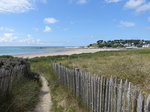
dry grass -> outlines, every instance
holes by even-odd
[[[13,87],[11,93],[12,94],[7,95],[7,96],[1,104],[0,102],[0,112],[24,112],[33,110],[35,106],[39,100],[38,96],[40,87],[39,88],[39,83],[28,79],[27,78],[24,78],[20,79],[20,80],[13,83]]]
[[[72,93],[59,84],[59,82],[56,75],[54,74],[50,64],[51,61],[54,61],[50,59],[52,58],[50,57],[46,57],[44,58],[37,58],[38,61],[36,62],[32,62],[31,66],[32,70],[37,72],[38,73],[42,75],[47,79],[49,83],[50,89],[52,100],[52,107],[51,112],[87,112],[83,110],[81,106],[79,106],[79,104],[78,100],[76,100]],[[43,59],[48,58],[45,60]]]
[[[71,68],[78,67],[83,71],[89,72],[92,74],[96,74],[100,76],[105,75],[103,76],[109,77],[111,76],[120,78],[121,79],[127,79],[136,85],[141,87],[144,89],[148,89],[150,86],[150,49],[146,49],[141,50],[129,50],[114,52],[101,52],[93,54],[89,54],[92,56],[83,56],[81,55],[80,57],[67,60],[58,61],[61,63]]]
[[[63,86],[60,85],[55,74],[54,74],[50,65],[50,62],[56,61],[57,63],[61,63],[66,66],[72,68],[78,67],[83,71],[89,72],[92,74],[98,74],[99,76],[104,75],[108,77],[113,76],[113,77],[117,77],[121,79],[127,79],[140,87],[148,89],[150,85],[150,56],[150,49],[141,49],[139,50],[132,50],[114,51],[100,52],[91,54],[91,53],[82,54],[67,56],[53,56],[43,57],[31,59],[32,70],[39,73],[39,74],[43,74],[48,80],[50,85],[53,106],[52,107],[52,112],[84,112],[83,107],[78,106],[80,105],[78,101],[74,98],[71,92],[66,90]]]

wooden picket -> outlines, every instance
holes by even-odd
[[[146,112],[150,112],[150,94],[147,99],[146,106]]]
[[[58,77],[60,81],[60,83],[73,92],[78,99],[79,97],[82,102],[86,106],[88,110],[95,112],[150,112],[150,95],[146,94],[142,94],[142,92],[136,89],[134,85],[134,89],[131,84],[132,83],[127,80],[120,80],[116,78],[110,77],[112,78],[107,78],[103,76],[99,77],[96,75],[91,75],[85,72],[83,72],[77,68],[73,69],[69,69],[61,65],[56,63],[52,63],[52,66],[54,71]]]
[[[18,66],[15,67],[11,70],[0,69],[0,99],[5,96],[5,95],[11,91],[13,81],[15,80],[15,81],[20,79],[21,78],[25,75],[27,69],[26,66],[22,65]]]

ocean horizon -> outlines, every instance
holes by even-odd
[[[61,52],[65,51],[65,47],[69,47],[67,46],[0,46],[0,53],[1,57],[3,55],[12,55],[23,54],[34,53],[38,53],[53,52]]]

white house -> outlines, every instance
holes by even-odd
[[[150,44],[146,44],[146,45],[141,46],[144,48],[150,48]]]

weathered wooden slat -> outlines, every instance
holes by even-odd
[[[108,103],[109,91],[109,78],[108,80],[107,78],[106,83],[105,96],[105,111],[103,112],[108,112]]]
[[[80,98],[81,102],[87,106],[87,109],[91,109],[94,112],[150,112],[150,94],[145,101],[145,99],[144,99],[146,96],[143,97],[142,92],[138,93],[134,87],[135,90],[132,90],[131,87],[131,83],[126,80],[124,84],[122,80],[121,79],[119,84],[117,79],[102,77],[101,78],[96,75],[94,75],[92,76],[84,72],[79,71],[79,69],[73,70],[67,68],[61,65],[54,63],[52,65],[54,70],[58,76],[60,80],[61,84],[62,84],[66,87],[71,90],[75,93],[76,97]],[[3,84],[1,80],[0,80],[1,86],[5,85],[6,87],[5,90],[7,87],[7,85],[6,85],[3,80]],[[8,80],[4,81],[7,83]]]
[[[131,112],[131,83],[129,81],[129,84],[127,94],[127,109],[128,111],[126,112]]]
[[[121,79],[120,84],[118,89],[118,93],[117,106],[117,112],[122,112],[122,81]]]
[[[99,112],[100,110],[100,78],[98,76],[97,83],[97,103],[96,108],[97,106],[96,112]]]
[[[12,70],[8,70],[2,69],[0,71],[0,98],[4,97],[5,95],[11,91],[12,87],[12,83],[15,81],[21,80],[19,79],[23,77],[27,74],[24,74],[27,72],[26,67],[28,66],[22,65],[24,66],[20,65],[19,66],[15,66]]]
[[[113,93],[113,112],[117,112],[117,88],[118,84],[117,83],[117,79],[115,77],[114,83],[114,87],[113,90],[114,88]]]
[[[138,95],[138,91],[133,91],[132,104],[132,112],[137,112],[137,103]]]
[[[90,109],[92,109],[92,92],[93,94],[92,87],[92,77],[90,75],[90,93],[89,91],[90,99]]]
[[[91,109],[91,76],[89,74],[88,79],[88,108]]]
[[[139,97],[138,95],[137,106],[137,112],[144,112],[144,107],[143,102],[144,102],[142,93],[140,91]]]
[[[92,89],[91,96],[91,101],[92,107],[92,111],[94,111],[94,77],[91,77],[92,81],[91,79],[91,91]]]
[[[106,78],[103,78],[103,80],[102,84],[103,82],[102,87],[102,97],[101,110],[102,108],[101,112],[104,112],[105,110],[105,97],[106,85]]]
[[[112,78],[110,78],[108,88],[108,107],[107,112],[110,112],[111,108],[111,88],[112,84],[111,86],[112,82]]]
[[[150,94],[147,99],[146,106],[146,112],[150,112]]]
[[[122,102],[123,100],[122,108],[123,112],[127,112],[127,97],[128,85],[128,81],[126,80],[124,84],[123,91],[123,95],[122,100],[123,98]]]
[[[103,100],[102,102],[102,97],[103,93],[102,95],[103,91],[103,75],[100,80],[100,93],[99,98],[100,96],[99,101],[100,99],[99,104],[99,112],[102,112],[102,104]]]
[[[112,88],[113,84],[113,78],[111,77],[109,81],[109,85],[108,98],[108,112],[112,112],[112,102],[113,104],[112,100],[112,96],[113,92],[112,90],[113,86]]]
[[[96,112],[97,108],[97,76],[95,74],[94,79],[94,97],[93,95],[94,99],[94,112]]]
[[[113,103],[114,99],[114,79],[112,77],[112,82],[111,87],[112,85],[111,90],[111,105],[110,103],[111,107],[110,112],[113,112],[114,108],[114,103],[113,105],[114,101]]]

